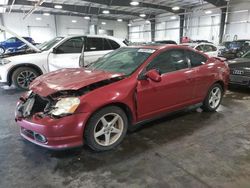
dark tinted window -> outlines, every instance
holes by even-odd
[[[170,50],[160,54],[148,65],[147,70],[156,69],[160,71],[160,73],[164,73],[171,72],[183,69],[188,68],[187,58],[184,50]]]
[[[116,49],[120,47],[120,45],[114,41],[109,39],[103,39],[104,41],[104,50],[112,50]]]
[[[86,44],[85,51],[98,51],[103,50],[103,39],[101,38],[88,37],[86,41]]]
[[[203,52],[207,52],[216,51],[217,49],[217,48],[211,45],[203,45]]]
[[[200,54],[196,53],[192,51],[187,51],[187,55],[189,60],[190,58],[190,62],[192,67],[196,67],[202,65],[206,63],[207,59],[206,57]]]
[[[83,37],[74,37],[76,38],[72,38],[68,40],[61,45],[57,48],[57,53],[80,53],[82,52],[83,42],[84,41]]]
[[[203,51],[203,45],[199,45],[201,46],[197,46],[196,49],[196,50],[201,51]]]

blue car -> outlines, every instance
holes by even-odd
[[[15,37],[12,37],[6,40],[7,41],[0,42],[0,54],[4,54],[6,51],[7,50],[14,51],[20,47],[21,46],[25,44],[25,43],[20,40],[19,39]],[[35,43],[33,39],[29,37],[23,37],[24,39],[33,44]]]

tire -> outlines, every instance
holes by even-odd
[[[30,84],[35,78],[39,76],[39,74],[35,69],[28,67],[20,67],[15,70],[12,75],[12,82],[18,89],[27,90],[28,90]]]
[[[221,85],[217,83],[215,84],[210,88],[206,97],[201,108],[205,111],[208,112],[212,112],[216,111],[219,106],[220,106],[223,96],[223,90]],[[216,93],[218,94],[215,94]]]
[[[1,46],[0,47],[0,55],[3,55],[5,52],[5,48]]]
[[[120,144],[124,138],[127,132],[128,126],[128,120],[127,116],[124,111],[120,108],[116,106],[108,106],[98,111],[92,115],[87,124],[85,128],[84,134],[84,138],[87,145],[92,149],[99,152],[101,151],[105,151],[110,150],[114,148]],[[112,120],[114,120],[113,124],[112,126]]]

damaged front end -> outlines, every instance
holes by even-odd
[[[58,91],[49,95],[45,97],[39,95],[33,92],[28,92],[25,97],[21,97],[16,109],[16,121],[23,119],[28,119],[34,116],[40,118],[48,117],[57,119],[66,116],[73,114],[76,110],[80,103],[80,97],[94,90],[99,88],[110,84],[125,78],[124,76],[121,76],[113,78],[97,82],[84,87],[77,90],[66,90]]]
[[[49,115],[56,101],[55,101],[50,97],[42,97],[37,94],[30,92],[29,93],[26,97],[21,97],[19,103],[17,104],[16,111],[16,120],[20,120],[20,119],[32,117],[34,115],[36,115],[41,118],[47,115]]]

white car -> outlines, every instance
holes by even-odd
[[[208,55],[209,56],[213,57],[217,57],[218,55],[219,50],[218,47],[217,48],[214,44],[210,43],[184,43],[181,45],[188,46],[204,53]]]
[[[84,66],[95,61],[99,58],[112,51],[116,49],[126,45],[123,41],[109,36],[87,35],[85,36],[80,36],[58,37],[55,38],[38,46],[39,52],[37,52],[4,58],[0,60],[0,83],[9,85],[13,84],[17,87],[23,89],[27,89],[30,83],[37,77],[42,74],[57,70],[63,68],[76,68],[80,66],[80,57],[84,47]]]

